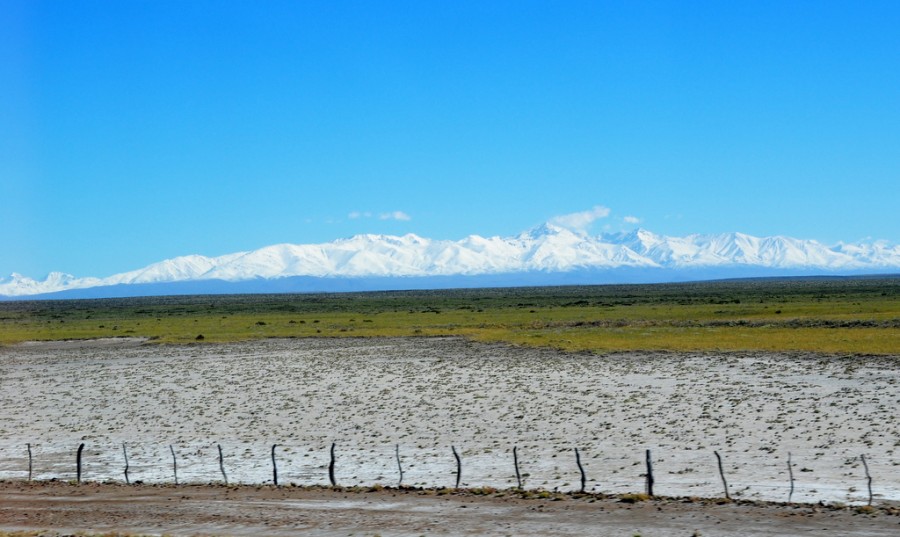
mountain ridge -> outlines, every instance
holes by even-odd
[[[514,283],[516,274],[548,275],[574,272],[591,273],[599,280],[613,272],[650,270],[652,274],[699,271],[714,277],[718,269],[730,275],[784,272],[842,274],[900,270],[900,246],[883,241],[852,244],[842,243],[829,247],[818,242],[782,236],[758,237],[738,232],[677,237],[659,235],[645,229],[594,235],[547,223],[510,237],[470,235],[460,240],[433,240],[410,233],[401,236],[362,234],[321,244],[280,244],[214,257],[192,254],[163,260],[139,269],[102,278],[96,277],[79,278],[56,271],[39,281],[16,273],[0,280],[0,297],[13,298],[99,287],[214,281],[239,282],[299,277],[326,279],[391,279],[430,278],[507,276]]]

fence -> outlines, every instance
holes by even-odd
[[[405,446],[398,444],[356,449],[336,443],[315,447],[275,443],[234,446],[215,443],[172,445],[144,442],[93,445],[83,442],[69,446],[26,444],[13,454],[14,448],[7,445],[0,452],[0,479],[118,481],[126,483],[203,483],[299,485],[368,485],[472,488],[481,487],[620,493],[642,492],[653,495],[765,499],[774,501],[868,503],[882,499],[900,500],[900,484],[896,478],[898,463],[891,461],[874,461],[868,456],[828,458],[819,453],[769,454],[768,458],[748,457],[746,453],[694,450],[649,449],[628,455],[606,454],[600,450],[573,447],[551,450],[525,449],[518,446],[461,449],[456,446]],[[873,479],[872,465],[879,480]]]

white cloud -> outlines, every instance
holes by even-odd
[[[383,213],[379,215],[379,219],[384,220],[390,220],[407,221],[411,220],[411,217],[403,211],[395,211],[388,213]]]
[[[377,218],[381,220],[387,220],[408,221],[412,219],[408,214],[402,211],[394,211],[377,214]],[[357,219],[372,218],[376,216],[374,213],[367,211],[353,211],[348,214],[348,219],[355,220]]]
[[[641,222],[641,219],[637,217],[633,216],[625,216],[623,219],[624,222],[630,224],[637,224]]]
[[[570,229],[584,231],[596,220],[609,216],[611,210],[606,207],[598,205],[589,210],[554,217],[549,220],[549,223]]]

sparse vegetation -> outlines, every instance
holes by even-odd
[[[850,507],[859,502],[863,482],[859,453],[876,454],[878,484],[896,482],[897,415],[891,398],[873,398],[871,394],[895,394],[897,353],[900,350],[900,278],[718,282],[659,286],[604,286],[315,295],[168,297],[64,302],[0,302],[0,346],[30,340],[148,337],[154,342],[179,346],[137,345],[134,341],[45,344],[3,349],[5,467],[30,476],[23,446],[36,446],[37,479],[83,488],[71,480],[72,449],[82,440],[88,442],[89,479],[113,481],[121,478],[120,442],[125,441],[141,478],[165,481],[171,470],[174,443],[183,482],[219,479],[214,448],[220,440],[227,446],[229,474],[256,481],[247,490],[268,490],[268,473],[247,474],[269,452],[256,443],[273,429],[279,431],[279,475],[291,484],[271,491],[300,490],[325,480],[328,448],[337,437],[340,447],[340,493],[433,495],[438,502],[525,501],[531,511],[574,498],[642,511],[629,504],[679,501],[706,507],[729,502],[709,491],[711,453],[715,448],[729,452],[729,481],[741,486],[733,492],[735,507],[761,498],[786,499],[785,452],[796,454],[796,469],[807,483],[800,502],[819,496],[820,485],[856,479],[834,505],[859,522],[882,519],[892,506]],[[681,500],[624,492],[642,489],[642,455],[646,446],[658,446],[664,493],[691,494]],[[577,476],[572,446],[582,447],[593,493],[572,493]],[[462,488],[453,487],[449,445],[459,445],[468,466]],[[405,466],[411,470],[408,487],[392,489],[395,446],[402,445]],[[512,446],[518,446],[530,488],[514,489]],[[414,339],[407,336],[462,336],[474,341],[515,343],[520,346],[474,345],[462,338]],[[610,356],[559,353],[554,348],[603,354],[620,350],[659,350]],[[207,485],[217,490],[237,491],[241,485]],[[734,353],[670,352],[670,351],[752,351]]]
[[[328,294],[159,297],[96,300],[0,302],[0,345],[32,340],[56,340],[130,336],[145,337],[160,343],[218,343],[276,337],[374,337],[462,335],[473,340],[601,353],[628,350],[709,351],[717,350],[804,351],[863,354],[896,354],[900,348],[900,276],[882,278],[763,280],[647,285],[628,285]]]

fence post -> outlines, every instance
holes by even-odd
[[[651,497],[654,495],[653,491],[654,481],[651,457],[651,450],[647,448],[646,453],[646,493]]]
[[[580,492],[583,493],[585,492],[586,482],[586,475],[581,462],[579,450],[576,446],[575,449],[576,463],[579,469],[580,473],[580,481],[581,483]]]
[[[403,476],[404,474],[399,453],[399,444],[395,444],[395,455],[398,466],[399,473],[398,488],[402,487]]]
[[[459,489],[461,478],[462,466],[460,457],[456,450],[454,446],[451,446],[452,451],[457,463],[456,484],[455,488]]]
[[[173,462],[173,469],[175,485],[178,485],[177,464],[176,456],[172,445],[170,445],[170,451],[172,456]]]
[[[32,481],[32,470],[33,466],[32,461],[32,455],[31,444],[29,443],[28,442],[27,446],[29,462],[28,463],[28,481]]]
[[[271,457],[273,468],[273,482],[276,487],[278,486],[278,478],[277,465],[276,461],[275,452],[277,444],[273,444],[271,450]]]
[[[519,468],[517,453],[517,446],[514,446],[513,451],[514,462],[515,468],[516,477],[518,486],[517,487],[520,491],[522,488],[522,483]]]
[[[871,506],[873,497],[872,490],[872,480],[866,460],[864,455],[861,455],[860,457],[864,467],[867,479],[868,489],[868,501],[867,505]]]
[[[714,451],[716,457],[718,462],[718,467],[720,475],[723,485],[726,499],[731,500],[730,496],[727,482],[724,473],[723,468],[722,459],[718,452]]]
[[[82,466],[82,454],[84,446],[84,443],[81,443],[78,448],[77,453],[76,460],[77,482],[81,484]]]
[[[220,444],[217,444],[218,450],[218,457],[220,469],[224,479],[225,484],[228,485],[228,479],[224,467],[222,448],[221,448]]]
[[[792,496],[794,492],[794,477],[792,469],[791,453],[788,451],[788,459],[787,463],[788,467],[790,483],[790,488],[788,502],[790,504],[792,500]]]
[[[126,484],[130,484],[129,475],[128,473],[129,469],[129,463],[126,449],[126,445],[123,441],[122,448],[125,461],[124,475]]]
[[[329,479],[332,487],[336,487],[335,470],[335,443],[333,442],[330,449],[330,461],[328,470],[329,472]]]

